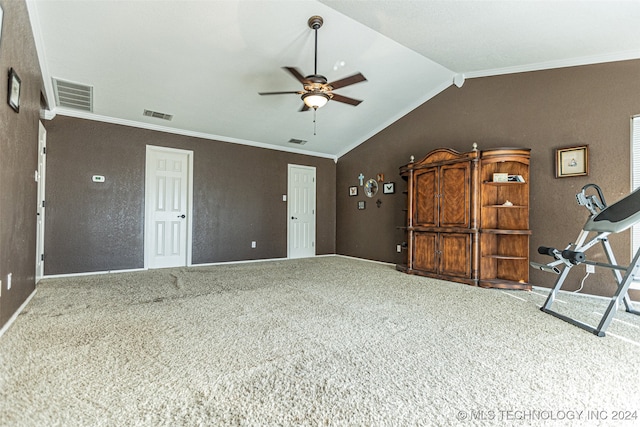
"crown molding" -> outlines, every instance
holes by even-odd
[[[508,67],[484,70],[472,71],[462,73],[465,78],[475,78],[527,72],[588,65],[611,62],[640,59],[640,50],[626,51],[608,54],[580,57],[530,64]]]
[[[337,157],[336,155],[280,146],[276,145],[241,139],[212,134],[201,132],[192,131],[125,119],[99,115],[93,113],[58,107],[53,112],[53,118],[57,115],[107,123],[149,130],[203,139],[236,144],[292,153],[331,159],[337,162]]]

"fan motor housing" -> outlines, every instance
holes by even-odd
[[[316,30],[320,28],[323,24],[323,19],[321,16],[315,15],[311,17],[310,17],[308,21],[308,25],[311,29]]]

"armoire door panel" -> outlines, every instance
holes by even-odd
[[[470,190],[469,186],[470,174],[470,164],[467,162],[450,165],[445,165],[441,167],[440,178],[440,217],[439,225],[443,227],[469,227],[470,221]]]
[[[441,254],[440,261],[440,272],[443,274],[467,278],[471,276],[471,234],[453,233],[440,233],[439,248]]]
[[[437,202],[438,188],[438,168],[430,168],[416,174],[415,179],[415,214],[414,221],[416,225],[425,226],[437,226],[438,220],[438,206]]]
[[[414,268],[419,270],[436,273],[438,269],[437,242],[438,238],[438,233],[420,232],[416,232],[414,235]]]

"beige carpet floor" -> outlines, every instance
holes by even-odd
[[[606,338],[599,338],[540,311],[546,291],[531,292],[490,290],[398,273],[393,266],[339,257],[314,258],[42,280],[35,296],[0,340],[0,424],[12,426],[292,426],[603,425],[631,426],[640,424],[640,318],[619,312]],[[561,299],[579,315],[588,317],[604,307],[606,302],[563,294]]]

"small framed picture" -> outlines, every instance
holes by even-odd
[[[352,186],[350,187],[349,188],[349,196],[357,196],[358,194],[358,187],[356,186]]]
[[[588,160],[588,145],[569,147],[556,149],[556,178],[579,176],[587,176],[589,171]]]
[[[366,207],[366,202],[364,201],[358,201],[358,204],[357,205],[359,210],[364,210]]]
[[[2,35],[2,30],[3,14],[3,10],[1,4],[0,7],[0,39]]]
[[[15,112],[19,112],[20,100],[20,92],[21,80],[12,67],[9,72],[8,91],[8,103]]]
[[[383,194],[394,194],[395,192],[395,183],[393,182],[388,182],[383,184]]]

